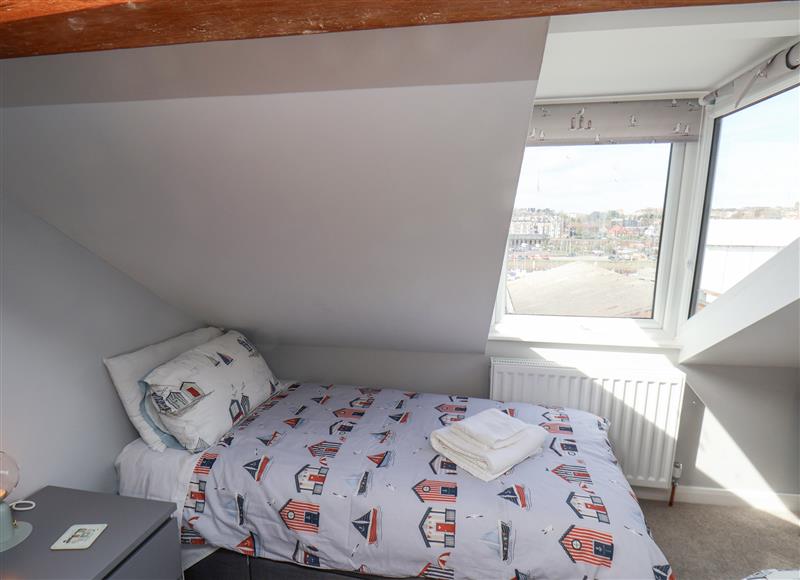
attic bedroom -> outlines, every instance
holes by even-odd
[[[611,579],[800,579],[800,3],[795,1],[385,2],[218,2],[145,0],[13,1],[0,3],[0,578],[253,579],[437,578],[454,580]]]

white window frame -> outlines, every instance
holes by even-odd
[[[503,258],[503,264],[488,341],[509,341],[548,346],[575,345],[654,349],[680,349],[678,337],[689,318],[701,241],[716,119],[800,84],[800,70],[793,73],[760,85],[757,90],[752,90],[737,104],[737,95],[732,94],[703,109],[698,142],[674,143],[671,156],[656,285],[653,319],[552,316],[538,315],[510,315],[505,313],[506,253]],[[752,63],[730,76],[728,80],[736,79],[752,69]],[[680,98],[701,97],[701,94],[681,94]],[[490,349],[500,352],[504,347]]]
[[[670,161],[653,315],[652,319],[519,315],[505,314],[505,254],[498,289],[489,340],[534,343],[540,345],[577,345],[640,348],[677,349],[681,346],[677,339],[683,326],[688,321],[693,298],[693,290],[701,242],[716,119],[798,85],[798,75],[791,75],[768,84],[749,94],[736,106],[733,95],[711,106],[704,107],[698,142],[673,143]]]
[[[774,82],[766,84],[758,90],[748,94],[736,105],[734,94],[714,105],[705,107],[698,146],[698,155],[699,161],[694,192],[691,200],[692,204],[687,216],[688,244],[685,251],[688,274],[684,277],[679,306],[684,307],[678,319],[677,334],[690,317],[693,307],[695,278],[701,274],[697,270],[701,246],[704,241],[703,230],[705,223],[705,208],[707,203],[711,201],[711,196],[709,178],[713,161],[712,154],[714,143],[716,123],[718,119],[757,102],[771,97],[797,85],[800,80],[797,75],[789,75]]]
[[[494,315],[489,339],[544,343],[645,347],[672,347],[677,329],[676,304],[683,286],[683,263],[684,239],[678,235],[681,231],[680,224],[686,220],[682,210],[688,205],[685,198],[690,189],[697,143],[672,142],[666,186],[664,210],[652,318],[648,319],[511,314],[506,314],[506,262],[505,255],[495,303]]]

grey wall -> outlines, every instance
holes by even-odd
[[[134,349],[198,326],[198,322],[167,305],[146,289],[15,204],[5,202],[0,217],[0,427],[0,448],[15,457],[21,468],[21,482],[13,498],[21,498],[49,483],[92,490],[114,491],[116,483],[113,461],[124,445],[136,437],[102,363],[103,357]]]
[[[764,484],[764,490],[779,493],[800,493],[800,376],[797,368],[700,365],[684,365],[688,383],[695,393],[687,393],[677,454],[684,465],[683,483],[689,485],[751,489]]]
[[[454,352],[481,352],[487,336],[546,33],[548,19],[513,20],[172,46],[3,61],[5,76],[6,191],[50,223],[169,302],[212,323],[240,328],[261,342]]]
[[[393,388],[444,393],[455,393],[478,397],[488,397],[489,387],[489,359],[481,353],[448,353],[321,347],[293,346],[284,345],[272,347],[260,347],[272,370],[281,378],[313,382],[331,382],[345,384],[376,385]]]

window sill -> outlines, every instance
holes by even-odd
[[[555,345],[615,347],[645,349],[679,349],[680,345],[674,337],[660,328],[652,321],[638,321],[631,319],[616,319],[523,315],[507,315],[498,323],[494,324],[488,337],[489,341],[505,341]]]

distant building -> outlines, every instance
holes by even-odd
[[[514,209],[509,234],[509,239],[512,246],[518,246],[522,244],[533,245],[539,241],[561,237],[563,229],[563,217],[548,210],[539,210],[527,208]]]
[[[710,219],[707,228],[701,278],[699,301],[701,306],[711,303],[720,295],[728,290],[800,236],[800,219],[792,219]]]

